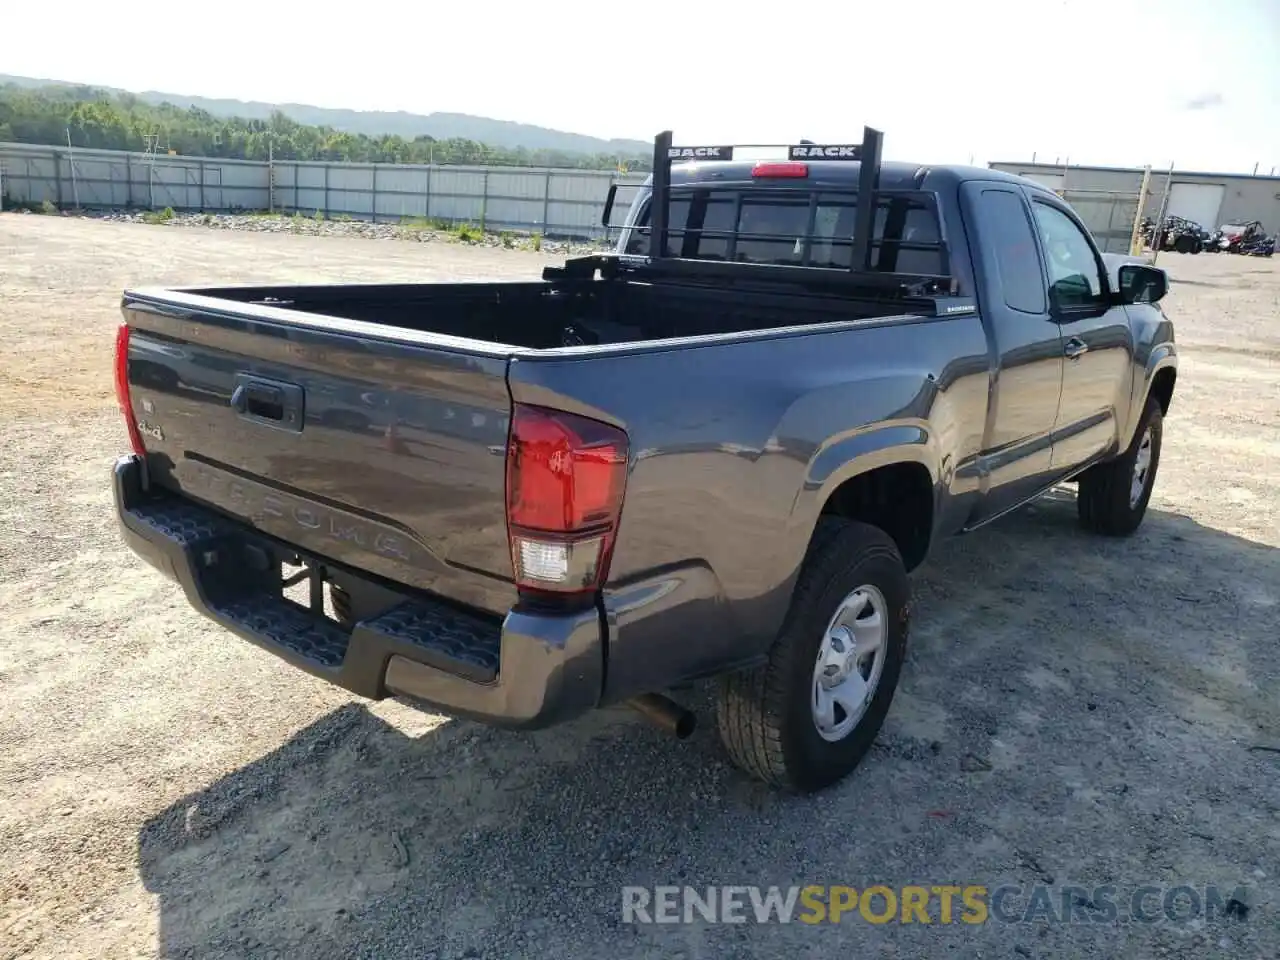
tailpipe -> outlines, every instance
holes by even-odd
[[[644,717],[661,729],[681,740],[687,739],[696,729],[697,721],[694,713],[667,697],[656,693],[645,693],[627,702]]]

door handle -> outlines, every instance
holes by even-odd
[[[243,418],[294,432],[301,431],[303,425],[304,393],[300,385],[254,377],[242,374],[236,377],[236,384],[230,399],[230,406]]]
[[[1089,347],[1087,343],[1077,337],[1073,337],[1066,341],[1064,349],[1065,356],[1069,359],[1073,360],[1077,359],[1088,351]]]

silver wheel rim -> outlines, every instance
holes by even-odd
[[[1143,434],[1136,454],[1132,473],[1129,500],[1130,509],[1136,507],[1144,492],[1149,477],[1152,458],[1153,439],[1151,428],[1147,427]]]
[[[811,700],[813,722],[820,736],[826,741],[835,742],[846,738],[858,724],[875,693],[883,669],[888,631],[888,609],[883,594],[875,586],[863,585],[849,593],[841,602],[828,624],[817,656],[813,677]]]

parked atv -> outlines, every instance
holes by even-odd
[[[1275,253],[1276,240],[1274,236],[1269,236],[1256,240],[1242,246],[1240,252],[1246,255],[1254,256],[1271,257]]]
[[[1261,222],[1256,221],[1235,222],[1223,225],[1221,229],[1222,237],[1222,248],[1231,253],[1269,257],[1273,255],[1275,247],[1275,238],[1268,236]]]
[[[1199,254],[1202,250],[1208,233],[1198,224],[1184,218],[1174,216],[1166,218],[1165,224],[1166,230],[1165,249],[1172,249],[1180,253]]]
[[[1172,216],[1166,218],[1158,232],[1153,220],[1146,216],[1140,225],[1140,229],[1144,244],[1154,250],[1171,250],[1182,253],[1199,254],[1209,238],[1209,233],[1197,224],[1184,218]]]

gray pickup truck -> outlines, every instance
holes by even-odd
[[[759,779],[798,790],[820,789],[853,771],[882,726],[903,666],[912,593],[908,576],[941,537],[977,528],[1064,481],[1077,481],[1080,522],[1103,535],[1133,533],[1151,496],[1177,364],[1172,328],[1158,304],[1168,288],[1163,271],[1101,254],[1069,205],[1037,184],[990,170],[881,162],[881,134],[867,129],[861,143],[780,147],[776,159],[744,160],[729,146],[679,147],[658,136],[652,182],[632,206],[619,253],[572,259],[531,281],[126,290],[116,349],[116,386],[133,448],[113,468],[122,535],[136,554],[178,582],[192,605],[224,628],[304,670],[366,698],[398,697],[433,710],[507,727],[545,727],[605,705],[629,703],[682,737],[693,716],[666,694],[693,680],[717,677],[719,733],[733,761]]]

